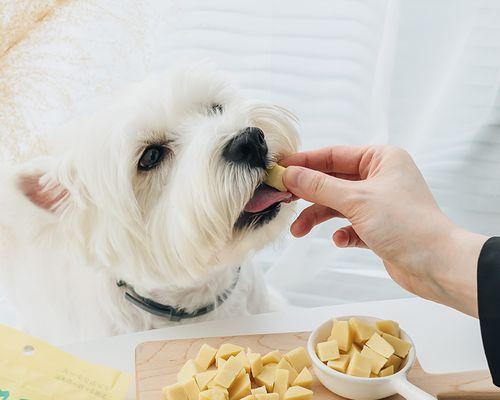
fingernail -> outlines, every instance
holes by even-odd
[[[302,173],[307,172],[305,168],[297,166],[289,166],[291,167],[287,167],[284,173],[283,179],[286,187],[291,189],[299,187],[299,180]]]
[[[337,246],[340,247],[345,247],[347,246],[349,241],[348,234],[347,232],[341,229],[334,233],[334,240]]]

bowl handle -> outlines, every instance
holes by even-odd
[[[407,380],[406,376],[402,376],[392,382],[395,391],[400,394],[408,400],[436,400],[437,398],[424,391],[411,383]]]

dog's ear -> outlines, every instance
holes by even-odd
[[[40,161],[37,160],[34,164],[30,163],[22,167],[18,173],[16,178],[16,182],[19,189],[29,201],[38,207],[49,212],[54,212],[61,207],[68,196],[68,192],[65,187],[50,177],[48,168],[51,163],[46,160]]]
[[[25,196],[35,205],[45,210],[52,212],[56,210],[62,203],[68,194],[67,190],[59,184],[47,183],[43,183],[44,175],[23,175],[19,177],[19,187]]]

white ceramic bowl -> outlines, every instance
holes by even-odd
[[[312,332],[309,338],[307,346],[307,350],[312,361],[313,370],[321,383],[330,391],[344,397],[355,400],[372,400],[379,399],[399,393],[408,400],[413,399],[418,399],[427,400],[436,398],[416,387],[407,380],[407,374],[416,360],[415,345],[405,331],[401,330],[401,338],[412,343],[412,347],[401,368],[398,372],[391,376],[375,378],[364,378],[351,376],[334,370],[326,366],[316,355],[316,347],[317,343],[326,341],[330,334],[332,326],[332,319],[325,322]],[[378,318],[357,315],[353,316],[334,317],[338,320],[348,320],[354,317],[369,323],[374,324]]]

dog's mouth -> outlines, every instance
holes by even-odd
[[[245,206],[243,211],[240,215],[235,225],[235,229],[240,229],[250,227],[256,228],[268,223],[278,215],[281,203],[283,202],[288,203],[293,200],[293,195],[289,192],[281,192],[263,183],[256,188],[256,189],[252,197]]]

